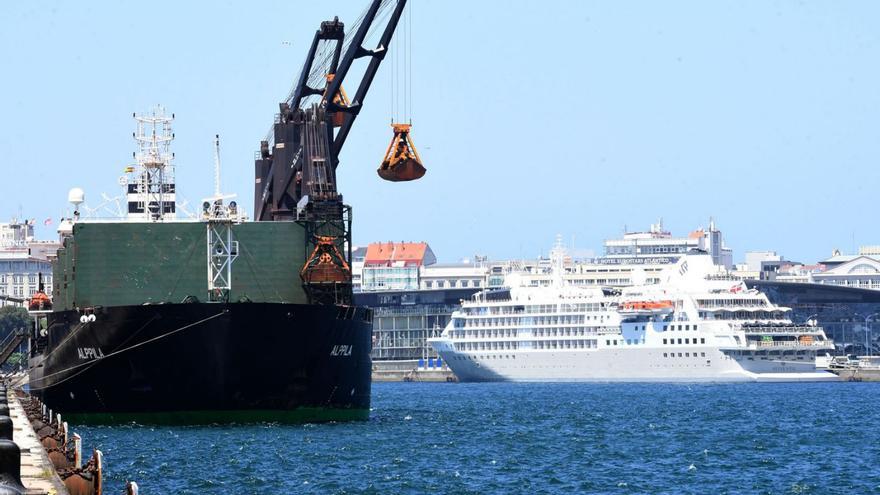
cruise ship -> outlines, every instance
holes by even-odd
[[[789,317],[790,309],[772,304],[762,292],[747,288],[742,281],[730,276],[704,252],[692,251],[664,270],[656,283],[640,283],[624,288],[575,287],[562,281],[564,250],[558,246],[553,250],[553,284],[541,287],[526,285],[514,274],[507,279],[505,288],[481,291],[463,303],[441,335],[430,342],[461,381],[566,381],[697,382],[797,381],[836,380],[836,375],[816,368],[816,356],[834,348],[820,326],[793,323]]]

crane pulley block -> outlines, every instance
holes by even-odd
[[[332,102],[339,107],[349,107],[350,102],[342,86],[340,84],[339,90],[333,98]],[[332,122],[334,127],[340,127],[344,124],[345,112],[337,111],[332,114]],[[323,97],[326,101],[328,95],[327,94],[334,78],[334,74],[326,74],[327,83]]]
[[[394,136],[389,147],[377,172],[382,179],[395,182],[416,180],[424,176],[426,170],[411,139],[410,132],[411,124],[391,124],[394,131]]]

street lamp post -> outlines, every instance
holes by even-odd
[[[869,331],[869,320],[873,317],[880,315],[880,313],[875,313],[868,315],[865,319],[865,332],[866,352],[869,357],[873,353],[870,346]]]

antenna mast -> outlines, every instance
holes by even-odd
[[[217,197],[221,196],[220,154],[220,148],[219,133],[215,137],[214,155],[215,175],[214,179],[215,181],[214,196]]]
[[[126,179],[126,193],[128,205],[128,218],[134,220],[146,220],[157,221],[174,218],[176,210],[175,185],[173,160],[175,154],[169,150],[174,137],[171,124],[175,115],[167,116],[162,106],[157,106],[149,115],[132,114],[137,123],[137,129],[133,136],[137,144],[137,151],[133,153],[135,164],[126,168],[126,173],[131,174]]]

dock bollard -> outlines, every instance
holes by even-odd
[[[9,416],[0,416],[0,439],[12,440],[13,436],[13,422]]]
[[[21,454],[19,446],[12,441],[4,439],[0,441],[0,495],[20,495],[25,493],[25,487],[22,485],[20,477],[21,461]]]
[[[103,486],[103,457],[101,451],[96,449],[88,463],[81,469],[76,469],[59,473],[70,495],[101,495]]]

